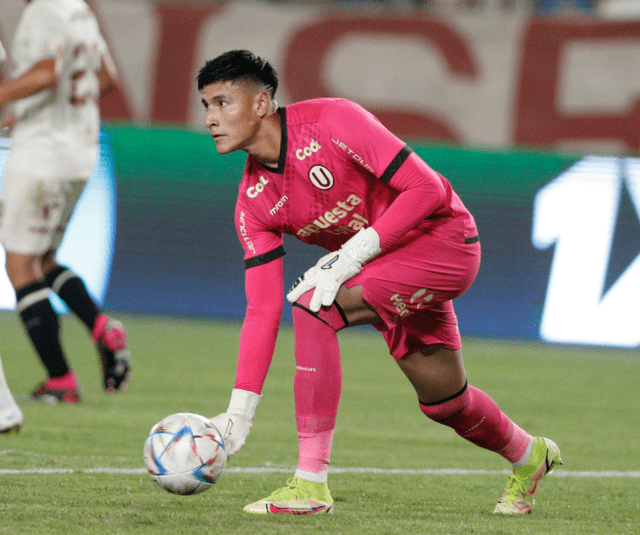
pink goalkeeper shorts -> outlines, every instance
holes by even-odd
[[[393,248],[365,265],[360,273],[346,283],[346,287],[363,286],[363,299],[381,316],[383,322],[373,326],[383,334],[392,356],[397,360],[432,344],[441,344],[448,349],[455,350],[461,348],[461,342],[457,319],[451,301],[466,291],[475,279],[480,265],[481,248],[477,237],[465,238],[444,237],[416,230],[411,232]]]

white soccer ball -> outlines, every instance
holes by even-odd
[[[203,492],[216,482],[221,475],[227,463],[224,440],[216,427],[205,417],[191,413],[176,413],[166,417],[152,427],[144,444],[144,461],[150,475],[162,488],[174,494],[189,495]]]

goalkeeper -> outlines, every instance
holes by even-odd
[[[532,493],[542,477],[561,462],[559,449],[552,440],[531,436],[507,417],[487,394],[467,383],[461,352],[461,341],[452,300],[468,290],[480,266],[480,244],[474,220],[447,180],[435,171],[361,106],[343,99],[314,99],[279,108],[274,99],[278,83],[277,73],[268,62],[245,50],[233,50],[205,63],[198,74],[198,85],[205,110],[205,123],[220,155],[242,149],[248,156],[235,211],[237,232],[245,254],[245,285],[248,304],[240,338],[237,375],[228,410],[211,419],[224,435],[229,456],[241,449],[249,433],[274,350],[283,307],[283,234],[291,234],[306,243],[318,245],[330,251],[298,279],[285,298],[293,304],[296,369],[294,389],[299,450],[298,468],[286,486],[243,508],[248,513],[295,514],[332,513],[334,505],[326,480],[341,389],[341,365],[337,332],[352,325],[371,324],[383,335],[391,354],[416,390],[420,410],[430,419],[452,428],[462,437],[507,459],[514,471],[493,512],[503,514],[531,513]]]

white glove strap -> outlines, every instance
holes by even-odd
[[[241,416],[247,419],[251,422],[252,421],[256,410],[262,396],[253,392],[240,389],[233,389],[227,413]]]
[[[341,249],[349,255],[353,259],[362,265],[364,264],[382,252],[380,245],[380,238],[377,232],[371,227],[362,229],[343,244]]]

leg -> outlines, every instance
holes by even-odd
[[[0,360],[0,434],[17,433],[21,428],[23,421],[23,414],[15,401],[10,390],[5,377],[1,358]]]
[[[268,497],[245,506],[244,512],[263,514],[268,513],[309,514],[333,512],[333,501],[327,485],[327,473],[342,383],[342,374],[337,332],[347,324],[338,305],[323,307],[316,315],[307,308],[313,292],[306,292],[293,307],[296,367],[294,390],[297,429],[299,440],[299,460],[295,476],[288,482],[288,486],[277,490]]]
[[[557,445],[549,439],[530,436],[505,415],[488,395],[471,385],[467,385],[460,350],[451,351],[439,346],[428,346],[423,349],[398,360],[398,364],[415,388],[419,398],[421,410],[431,419],[452,428],[462,437],[479,446],[498,453],[512,463],[513,474],[493,513],[500,514],[524,514],[532,512],[532,496],[540,479],[553,470],[554,466],[562,463]]]
[[[496,452],[512,462],[514,473],[493,513],[500,514],[516,514],[531,513],[532,497],[538,482],[558,464],[562,464],[558,447],[548,439],[531,437],[508,418],[488,395],[476,388],[467,385],[463,362],[460,349],[448,349],[441,343],[426,343],[422,349],[406,354],[406,348],[417,343],[421,339],[439,338],[459,347],[460,342],[453,309],[447,306],[439,306],[431,310],[430,317],[441,319],[435,323],[413,315],[404,324],[406,338],[393,335],[394,326],[387,332],[382,329],[399,366],[411,382],[418,395],[421,410],[432,419],[452,428],[464,438],[479,446]],[[362,288],[353,287],[351,292],[339,294],[340,302],[350,322],[381,324],[376,322],[377,314],[362,300]],[[376,301],[379,310],[385,310],[379,305],[388,301],[384,299]],[[414,325],[412,317],[418,320]]]
[[[69,308],[88,328],[100,354],[103,372],[104,389],[110,394],[126,389],[126,382],[130,375],[130,355],[127,345],[127,336],[123,326],[120,322],[102,313],[95,302],[90,296],[84,283],[79,276],[68,268],[57,263],[56,258],[56,250],[52,248],[48,250],[42,258],[42,267],[45,283],[66,303]]]
[[[87,327],[91,331],[100,312],[98,307],[94,301],[89,295],[85,285],[80,277],[68,268],[57,263],[56,258],[56,249],[51,249],[46,252],[42,258],[42,269],[47,286],[53,290],[67,305],[70,309]]]
[[[26,330],[38,355],[48,372],[49,379],[33,391],[32,397],[52,402],[62,401],[76,404],[80,399],[77,382],[69,367],[61,347],[59,318],[48,299],[50,291],[45,282],[42,268],[43,254],[57,239],[61,240],[68,218],[66,214],[68,205],[72,211],[77,196],[70,203],[68,183],[51,177],[43,178],[13,168],[10,161],[5,170],[2,193],[3,217],[0,223],[0,236],[6,252],[6,268],[8,276],[16,292],[17,308]]]
[[[477,445],[498,453],[513,463],[519,462],[532,446],[533,438],[522,430],[505,415],[491,398],[479,389],[467,384],[460,350],[450,350],[440,346],[427,346],[421,350],[398,360],[398,364],[416,390],[422,411],[433,420],[453,428],[459,435]]]
[[[417,352],[407,355],[396,362],[412,384],[421,403],[429,405],[452,397],[463,389],[466,383],[466,378],[461,350],[449,350],[440,345],[430,345]]]
[[[60,332],[59,319],[48,298],[49,290],[43,281],[40,257],[36,255],[18,254],[7,250],[6,257],[6,269],[10,280],[16,292],[17,309],[27,333],[41,361],[47,370],[49,378],[55,382],[55,391],[61,395],[58,399],[71,403],[76,403],[80,400],[75,377],[70,370],[60,342]]]
[[[307,308],[313,292],[303,295],[294,306],[293,311],[295,338],[296,371],[294,392],[296,403],[296,416],[300,448],[299,461],[297,475],[318,482],[326,482],[333,437],[342,385],[342,372],[337,332],[348,325],[369,323],[380,321],[377,315],[362,298],[362,288],[358,286],[353,288],[341,288],[335,303],[329,307],[323,307],[316,315]]]

